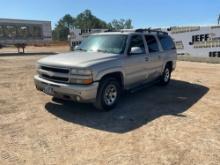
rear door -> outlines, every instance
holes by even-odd
[[[163,55],[162,57],[164,62],[162,63],[166,64],[167,61],[175,61],[176,59],[176,48],[174,43],[172,39],[169,35],[162,35],[160,36],[159,34],[158,38],[160,42],[161,46],[163,50]]]
[[[163,62],[162,55],[163,52],[160,47],[158,43],[158,41],[154,35],[145,35],[145,39],[148,49],[148,60],[146,66],[145,64],[145,69],[148,70],[149,74],[148,77],[148,81],[153,80],[157,78],[161,75],[161,71]]]

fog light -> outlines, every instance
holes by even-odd
[[[78,95],[76,98],[77,101],[80,101],[81,99]]]

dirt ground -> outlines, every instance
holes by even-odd
[[[36,53],[39,54],[53,54],[59,52],[65,52],[70,50],[68,49],[70,49],[68,45],[67,44],[65,45],[56,45],[46,46],[48,47],[44,46],[27,46],[25,49],[25,53],[29,54],[29,55],[33,54],[36,55]],[[5,56],[16,55],[17,53],[17,48],[13,47],[5,47],[1,49],[0,50],[0,58],[1,56]],[[22,49],[19,50],[22,51]]]
[[[33,77],[35,73],[35,65],[36,61],[45,56],[25,56],[23,57],[12,56],[8,57],[0,57],[0,159],[0,165],[15,164],[35,164],[39,165],[48,164],[102,164],[127,164],[131,165],[142,164],[180,164],[187,165],[191,164],[216,165],[220,164],[220,64],[213,64],[185,62],[178,62],[176,71],[173,74],[173,79],[168,87],[153,86],[132,94],[128,93],[124,94],[117,108],[110,112],[100,112],[96,110],[90,105],[71,103],[73,102],[56,102],[52,101],[50,96],[45,95],[36,90],[33,82]]]

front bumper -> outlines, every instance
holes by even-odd
[[[79,102],[84,102],[91,103],[95,101],[97,93],[99,83],[97,82],[94,83],[90,85],[76,85],[70,84],[58,83],[43,79],[44,78],[39,77],[39,75],[35,75],[37,76],[34,76],[34,81],[37,89],[40,91],[44,92],[45,88],[49,87],[48,86],[53,89],[53,93],[48,95],[63,99],[71,100]]]

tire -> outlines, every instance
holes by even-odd
[[[162,75],[160,79],[160,85],[165,86],[169,84],[171,76],[171,67],[168,65],[166,65]]]
[[[62,103],[66,101],[67,100],[65,100],[61,98],[56,97],[52,97],[52,101],[59,103]]]
[[[121,88],[119,82],[114,78],[104,78],[100,83],[100,85],[97,93],[96,102],[94,104],[95,107],[100,110],[104,111],[108,111],[114,109],[117,104],[119,100],[121,92]]]

